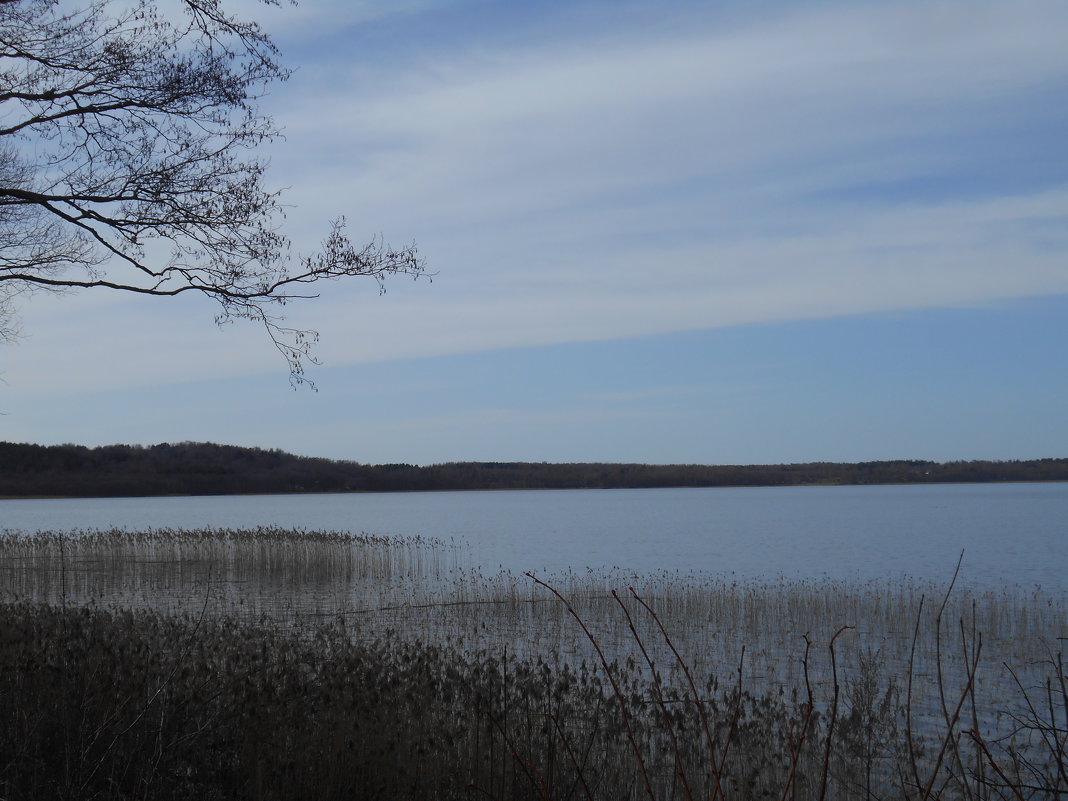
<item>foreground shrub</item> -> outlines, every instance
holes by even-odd
[[[694,586],[661,576],[641,592],[617,593],[602,576],[574,577],[563,593],[538,578],[440,581],[440,564],[423,543],[269,529],[245,532],[109,532],[87,536],[0,537],[4,587],[21,601],[0,604],[0,800],[19,799],[556,799],[934,799],[1044,799],[1068,795],[1068,678],[1057,643],[1065,625],[1063,603],[1055,598],[991,596],[932,605],[911,589],[876,588],[857,595],[834,586]],[[733,667],[723,661],[725,639],[776,625],[792,627],[796,651],[760,642],[754,658],[739,644]],[[425,584],[442,596],[380,601],[381,609],[352,608],[383,589]],[[98,606],[91,599],[100,588],[134,605]],[[983,626],[994,631],[990,656],[984,652]],[[797,668],[777,675],[768,667],[786,660]],[[828,627],[848,614],[858,626]],[[332,606],[320,598],[345,587]]]
[[[1049,798],[1065,792],[1064,671],[1060,661],[1042,693],[1025,693],[1010,741],[995,744],[955,720],[945,732],[904,732],[899,684],[883,680],[874,654],[859,674],[846,679],[835,730],[836,701],[793,692],[750,695],[739,679],[723,690],[713,677],[694,687],[650,676],[636,661],[607,667],[461,653],[448,647],[395,639],[355,640],[340,622],[300,632],[228,618],[198,619],[138,612],[12,604],[0,606],[0,799],[438,799],[484,797],[503,799],[750,798]]]
[[[0,796],[7,799],[90,798],[247,798],[308,799],[449,797],[460,790],[457,748],[466,741],[452,688],[443,686],[455,670],[435,648],[383,642],[352,645],[338,629],[323,629],[310,637],[291,635],[279,629],[221,620],[196,621],[141,613],[12,605],[0,607]]]

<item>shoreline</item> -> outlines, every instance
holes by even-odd
[[[1068,479],[993,479],[982,481],[945,480],[915,481],[859,482],[771,484],[732,484],[682,485],[670,484],[660,485],[584,487],[490,487],[365,490],[316,490],[260,491],[207,493],[119,494],[113,495],[0,495],[0,500],[109,500],[149,498],[256,497],[322,495],[377,495],[479,492],[576,492],[656,490],[671,489],[685,490],[696,489],[777,489],[913,486],[958,486],[965,485],[980,486],[992,484],[1068,484]]]

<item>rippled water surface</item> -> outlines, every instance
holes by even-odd
[[[1022,484],[473,492],[243,496],[108,499],[0,500],[0,528],[18,531],[166,527],[183,528],[277,526],[409,536],[418,535],[456,541],[469,551],[471,563],[489,572],[502,568],[516,572],[619,568],[639,572],[662,571],[696,572],[747,579],[786,577],[862,580],[907,577],[923,580],[947,580],[964,549],[964,581],[974,585],[1038,585],[1055,592],[1064,589],[1068,572],[1068,483]]]

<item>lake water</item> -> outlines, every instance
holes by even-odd
[[[14,531],[277,526],[439,538],[461,544],[482,571],[547,572],[621,569],[640,572],[673,571],[734,577],[740,580],[791,578],[947,580],[964,549],[963,581],[974,586],[1039,585],[1055,595],[1068,587],[1068,483],[1015,484],[471,492],[184,497],[165,498],[0,500],[0,528]]]

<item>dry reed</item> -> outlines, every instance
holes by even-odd
[[[1068,691],[1061,646],[1068,629],[1063,597],[1012,588],[983,591],[912,585],[800,582],[734,583],[712,577],[583,573],[549,577],[482,576],[464,566],[460,548],[433,541],[262,529],[253,531],[150,531],[0,536],[0,634],[0,798],[389,798],[604,799],[1051,798],[1067,792]]]

